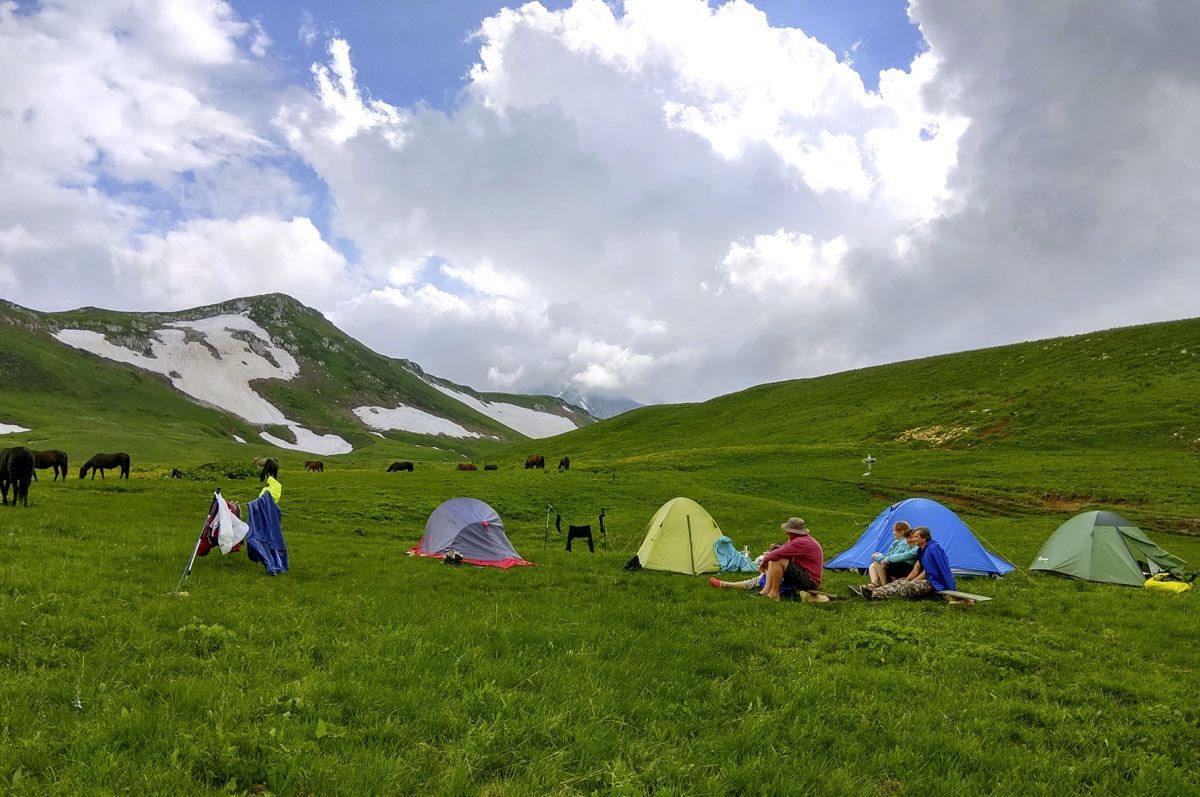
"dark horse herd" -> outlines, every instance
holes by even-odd
[[[60,450],[35,451],[23,446],[0,449],[0,493],[4,505],[8,505],[8,493],[11,485],[13,492],[13,506],[20,504],[28,507],[28,493],[32,481],[37,480],[36,470],[53,469],[55,482],[61,477],[65,482],[68,472],[68,455]],[[103,480],[106,469],[120,469],[120,477],[129,479],[130,459],[128,453],[99,453],[94,456],[80,469],[79,478],[84,480],[90,470],[93,479],[98,469]]]
[[[55,482],[61,477],[65,482],[68,472],[68,455],[60,450],[35,451],[23,446],[0,449],[0,492],[3,498],[3,505],[7,505],[10,485],[13,491],[13,505],[28,505],[28,494],[31,482],[37,479],[36,471],[53,468]],[[119,478],[130,479],[130,456],[125,452],[96,454],[80,468],[79,479],[86,479],[90,471],[93,480],[97,471],[104,479],[106,470],[119,470]],[[268,477],[278,477],[279,465],[275,458],[260,458],[253,461],[255,465],[261,467],[260,482]],[[526,469],[545,469],[545,458],[536,454],[529,456],[525,464]],[[388,472],[413,471],[414,465],[409,461],[396,461],[387,467]],[[305,461],[305,470],[323,473],[323,463],[319,461]],[[560,471],[570,469],[570,457],[563,457],[557,466]],[[459,463],[458,470],[476,470],[474,463]],[[177,469],[171,475],[176,478],[183,477],[182,472]],[[497,470],[497,465],[486,465],[483,470]]]

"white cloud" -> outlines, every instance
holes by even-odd
[[[262,58],[266,56],[268,51],[272,44],[272,40],[264,28],[260,20],[254,18],[251,22],[253,37],[249,47],[251,53],[258,58]]]
[[[799,31],[772,29],[762,13],[740,1],[713,10],[700,0],[626,3],[620,16],[599,0],[582,0],[558,13],[534,4],[502,12],[480,25],[481,52],[460,105],[448,114],[427,108],[399,109],[373,99],[357,84],[347,45],[334,41],[310,97],[296,99],[276,117],[283,135],[330,187],[337,201],[336,231],[356,243],[365,273],[388,283],[339,308],[331,315],[372,347],[419,359],[427,369],[474,385],[523,368],[514,390],[574,381],[651,400],[693,398],[755,381],[743,366],[743,338],[810,305],[817,316],[831,296],[852,297],[854,276],[842,267],[849,243],[886,246],[939,205],[954,152],[954,115],[921,109],[919,88],[937,72],[933,55],[907,81],[895,76],[878,94],[866,91],[857,75],[823,45]],[[730,362],[706,375],[686,376],[685,361]],[[579,343],[604,340],[629,357],[623,362]],[[897,150],[921,153],[927,170],[917,173]],[[794,373],[807,363],[789,357],[778,369]],[[922,129],[951,130],[936,141],[922,140]],[[744,290],[702,290],[700,283],[734,285]]]
[[[978,345],[1193,314],[1200,292],[1193,274],[1198,241],[1194,130],[1200,128],[1200,17],[1180,3],[1102,4],[917,0],[910,10],[929,44],[907,70],[888,70],[870,92],[845,60],[800,30],[775,28],[744,0],[712,6],[702,0],[580,0],[558,12],[531,3],[480,22],[479,58],[452,108],[401,107],[355,75],[351,41],[331,39],[306,86],[272,86],[274,43],[220,0],[51,2],[18,7],[0,0],[0,148],[0,288],[8,299],[46,309],[92,304],[121,308],[187,304],[266,290],[291,291],[372,347],[459,382],[521,390],[568,384],[644,400],[692,400],[758,383]],[[936,323],[895,328],[887,322],[899,296],[907,308],[936,314]],[[313,196],[304,176],[310,170],[329,192]],[[316,27],[309,16],[299,35],[316,45]]]
[[[282,291],[310,305],[322,305],[349,290],[345,259],[325,243],[312,223],[305,217],[288,221],[261,216],[248,216],[235,221],[195,220],[164,236],[140,235],[135,246],[118,248],[114,254],[118,278],[145,286],[146,297],[158,307],[187,307],[224,300],[231,297]]]
[[[732,285],[746,290],[762,299],[776,298],[782,292],[794,298],[843,298],[850,287],[840,268],[849,246],[841,236],[818,245],[810,235],[790,233],[782,229],[771,235],[756,235],[752,244],[733,243],[722,264]]]
[[[247,109],[264,86],[259,69],[239,48],[257,40],[253,26],[240,21],[227,3],[213,0],[93,2],[50,0],[27,8],[0,1],[0,73],[5,76],[0,98],[0,151],[5,152],[0,177],[0,273],[8,273],[6,296],[46,310],[89,304],[125,309],[142,308],[147,298],[181,293],[116,278],[115,254],[141,237],[145,241],[174,225],[171,205],[199,215],[243,212],[282,202],[287,210],[296,211],[295,186],[273,166],[262,169],[252,164],[275,151]],[[233,186],[252,188],[236,201],[227,199]],[[16,245],[18,237],[27,237],[30,245]]]
[[[514,370],[510,372],[506,372],[495,366],[488,368],[488,380],[492,386],[502,389],[511,388],[524,375],[524,368],[519,366]]]

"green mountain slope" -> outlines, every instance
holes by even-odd
[[[594,462],[622,473],[668,468],[698,473],[697,484],[728,493],[796,495],[802,491],[855,489],[886,500],[922,493],[975,511],[1003,515],[1074,510],[1093,505],[1117,506],[1161,529],[1200,532],[1200,498],[1193,489],[1200,460],[1200,319],[1124,328],[890,364],[820,377],[763,385],[698,404],[645,407],[569,434],[537,442],[547,451],[570,453],[578,468]],[[862,459],[869,453],[879,460],[868,477]]]
[[[484,401],[503,401],[588,422],[587,414],[552,397],[483,394],[425,374],[415,363],[381,356],[341,332],[318,313],[281,294],[229,301],[174,313],[124,313],[91,308],[55,313],[40,313],[8,303],[0,303],[0,327],[4,328],[6,344],[0,358],[0,407],[9,423],[18,423],[51,440],[67,434],[88,437],[76,421],[91,418],[96,426],[131,427],[130,433],[183,441],[210,436],[232,442],[232,434],[257,443],[260,428],[225,412],[204,407],[173,388],[167,378],[66,346],[50,336],[60,329],[83,329],[102,333],[109,342],[136,351],[147,350],[154,332],[169,322],[245,313],[298,361],[300,374],[293,380],[267,379],[252,382],[252,388],[289,418],[320,434],[338,434],[359,450],[379,442],[353,413],[353,407],[408,405],[453,422],[489,438],[502,441],[524,440],[524,435],[433,388],[430,381]],[[398,442],[425,446],[442,438],[392,430],[382,435]],[[287,440],[291,435],[285,426],[264,429]],[[470,447],[469,440],[448,442],[461,449]]]
[[[582,451],[658,451],[667,448],[735,446],[749,444],[852,444],[864,448],[908,442],[914,448],[934,446],[953,449],[1001,445],[1041,450],[1072,449],[1168,448],[1192,445],[1200,433],[1195,397],[1200,393],[1200,319],[1125,328],[935,357],[856,370],[821,377],[762,385],[697,404],[640,408],[570,436],[571,446]]]

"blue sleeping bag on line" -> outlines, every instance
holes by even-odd
[[[719,565],[719,572],[758,572],[758,567],[752,560],[736,549],[731,539],[727,536],[722,535],[713,542],[714,552]]]
[[[269,575],[277,575],[288,571],[288,556],[281,528],[281,513],[270,492],[265,490],[259,497],[247,504],[249,530],[245,539],[249,559],[254,562],[261,562]]]

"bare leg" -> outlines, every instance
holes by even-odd
[[[871,584],[877,586],[881,586],[888,583],[888,579],[886,567],[877,562],[872,562],[868,570]]]
[[[757,576],[742,581],[730,582],[722,581],[714,577],[709,578],[709,583],[713,586],[719,588],[751,589],[759,587],[759,577]]]
[[[776,560],[769,563],[766,572],[766,579],[764,587],[760,593],[776,601],[780,601],[780,588],[783,576],[788,563],[787,560]]]

